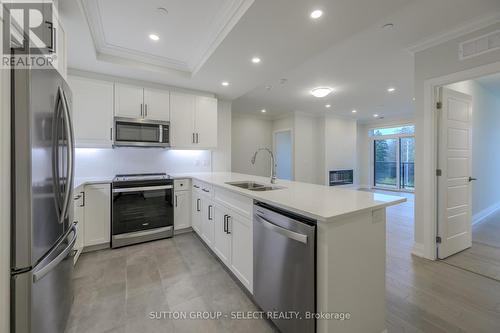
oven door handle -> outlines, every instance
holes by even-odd
[[[115,188],[113,189],[113,193],[135,192],[154,191],[158,190],[171,189],[173,188],[173,185],[166,185],[162,186],[147,186],[143,187],[123,188]]]

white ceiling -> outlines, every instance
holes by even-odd
[[[406,47],[500,9],[500,2],[496,0],[274,0],[155,0],[145,1],[121,0],[75,0],[60,2],[60,11],[68,39],[68,66],[72,68],[216,93],[220,98],[235,99],[233,111],[257,113],[264,106],[270,116],[293,111],[322,113],[326,102],[332,104],[331,112],[349,116],[352,108],[358,109],[358,119],[369,119],[375,111],[388,117],[413,113],[413,59]],[[308,90],[317,85],[329,85],[336,89],[335,94],[321,101],[308,96]],[[318,7],[324,11],[324,16],[315,22],[309,18],[309,13]],[[395,29],[383,32],[379,26],[387,22],[395,23]],[[157,32],[161,39],[156,44],[147,37],[150,32]],[[159,6],[169,9],[168,15],[160,15],[155,11]],[[256,55],[262,58],[262,64],[255,65],[249,60]],[[388,96],[386,89],[390,84],[398,88],[394,94]],[[227,23],[221,31],[215,21]],[[221,81],[230,81],[229,87],[221,87]],[[281,78],[289,79],[283,86],[278,82]],[[266,84],[274,87],[269,91],[265,89]],[[91,12],[96,10],[96,2],[99,15]]]
[[[414,64],[413,57],[408,48],[483,17],[491,17],[492,12],[500,11],[500,2],[496,0],[421,0],[412,1],[398,11],[390,12],[375,24],[343,41],[332,45],[326,50],[311,58],[302,64],[260,85],[250,92],[239,98],[233,104],[233,110],[257,113],[263,108],[267,110],[266,114],[271,117],[294,111],[322,114],[326,112],[354,118],[364,122],[373,121],[375,113],[386,118],[408,118],[414,116]],[[324,98],[316,98],[310,95],[310,90],[317,86],[331,86],[336,92]],[[327,12],[321,24],[333,25]],[[386,30],[381,28],[384,23],[394,23],[394,29]],[[392,93],[387,92],[388,87],[395,87],[396,91]],[[283,77],[288,81],[283,85],[278,82]],[[330,104],[332,108],[326,109],[325,104]],[[358,113],[352,114],[354,108]],[[268,90],[268,85],[274,88]]]

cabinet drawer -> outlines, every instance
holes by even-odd
[[[188,179],[175,179],[174,182],[174,189],[175,191],[179,191],[190,190],[190,180]]]
[[[214,193],[215,201],[223,205],[241,215],[246,218],[252,219],[253,209],[253,199],[233,192],[222,188],[218,187],[214,189]]]
[[[211,197],[213,197],[213,189],[212,185],[196,180],[193,180],[193,187],[198,193]]]

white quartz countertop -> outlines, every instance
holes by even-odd
[[[282,186],[286,188],[261,192],[248,190],[227,184],[227,182],[248,181],[270,184],[270,178],[228,172],[215,172],[211,173],[194,173],[170,174],[175,178],[193,178],[252,198],[300,214],[322,221],[329,221],[339,217],[363,211],[383,208],[405,202],[407,198],[344,188],[332,187],[307,183],[283,180],[278,179],[275,185]]]

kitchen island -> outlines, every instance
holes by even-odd
[[[343,188],[338,188],[299,182],[280,180],[271,185],[269,178],[226,172],[198,173],[174,174],[174,178],[192,179],[194,196],[199,190],[200,197],[193,197],[193,206],[199,206],[199,198],[205,197],[209,200],[208,207],[215,206],[216,215],[220,205],[226,207],[231,211],[236,211],[235,215],[246,215],[248,223],[246,231],[251,233],[253,201],[257,201],[312,219],[316,220],[316,296],[317,332],[385,332],[385,266],[386,244],[386,207],[406,202],[405,198]],[[251,191],[227,183],[253,182],[279,188],[266,191]],[[231,269],[252,294],[253,289],[251,277],[245,275],[244,263],[241,268]],[[216,244],[205,235],[200,225],[198,233],[195,216],[193,214],[193,227],[209,247],[221,258]]]

